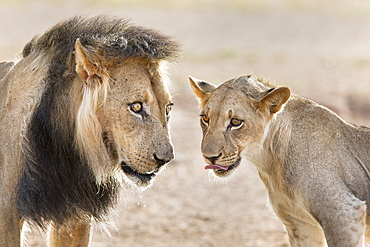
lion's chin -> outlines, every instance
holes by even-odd
[[[155,172],[148,173],[142,174],[144,173],[140,173],[135,170],[127,164],[125,162],[121,162],[121,167],[123,171],[130,180],[138,187],[144,188],[150,186],[153,178],[157,175],[156,174]]]
[[[239,157],[236,162],[231,165],[226,167],[222,166],[214,165],[208,165],[204,168],[207,169],[213,169],[214,174],[219,177],[227,177],[231,175],[240,164],[241,160],[241,158]]]

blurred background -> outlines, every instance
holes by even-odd
[[[314,100],[337,112],[345,120],[366,125],[370,123],[370,14],[370,1],[366,0],[302,0],[155,0],[69,0],[0,0],[0,60],[13,60],[27,42],[35,35],[43,32],[58,21],[76,15],[110,14],[127,17],[137,24],[156,29],[177,39],[183,46],[183,58],[170,71],[175,105],[171,119],[171,130],[177,158],[158,176],[152,187],[141,193],[131,189],[125,190],[125,199],[117,208],[118,216],[114,218],[117,231],[111,231],[112,236],[108,237],[95,226],[92,247],[125,246],[141,247],[178,246],[184,247],[205,246],[254,246],[289,246],[283,226],[276,218],[269,207],[265,190],[252,164],[243,163],[231,178],[225,181],[217,181],[203,169],[204,165],[200,153],[201,132],[199,126],[197,102],[188,85],[187,79],[189,75],[218,84],[242,74],[252,73],[258,76],[264,76],[279,84],[287,86],[295,93]],[[28,246],[45,246],[45,235],[34,228],[29,236]]]

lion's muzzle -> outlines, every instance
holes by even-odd
[[[128,157],[121,161],[121,167],[126,176],[139,187],[146,187],[150,185],[151,181],[162,169],[162,168],[174,158],[173,149],[171,148],[168,152],[160,153],[160,152],[152,154],[152,158],[145,158],[141,156],[132,157]]]
[[[226,177],[230,175],[240,164],[241,160],[240,156],[235,162],[230,165],[225,166],[227,165],[215,164],[214,163],[205,166],[205,169],[212,169],[217,176],[222,177]]]
[[[145,173],[147,174],[140,173],[135,170],[128,165],[124,162],[123,163],[122,161],[121,166],[123,170],[129,177],[133,177],[136,178],[144,184],[149,184],[152,178],[153,178],[157,175],[156,174],[155,172]]]

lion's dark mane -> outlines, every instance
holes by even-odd
[[[73,52],[75,43],[78,38],[84,46],[94,48],[102,58],[112,61],[123,61],[128,58],[141,58],[149,60],[171,60],[178,55],[179,48],[178,44],[167,37],[154,31],[137,26],[132,25],[125,19],[98,16],[90,18],[75,17],[54,26],[43,34],[32,39],[23,49],[23,58],[35,53],[49,54],[52,58],[48,73],[44,78],[46,85],[39,104],[31,117],[26,129],[22,145],[24,152],[24,170],[19,185],[18,202],[19,213],[22,218],[44,227],[51,221],[62,224],[69,219],[91,216],[98,220],[102,220],[110,207],[114,205],[117,199],[118,183],[113,177],[106,184],[97,185],[94,175],[90,167],[82,157],[74,142],[75,126],[74,117],[70,117],[69,102],[65,102],[66,95],[76,74],[75,69]]]
[[[82,44],[87,47],[93,47],[99,50],[101,56],[106,58],[122,60],[126,58],[140,57],[150,60],[159,60],[163,59],[170,60],[177,60],[179,53],[179,44],[172,40],[168,37],[153,30],[131,24],[127,19],[107,17],[108,16],[99,16],[91,18],[75,17],[63,22],[57,24],[40,36],[35,36],[24,48],[22,54],[24,58],[32,52],[37,51],[48,50],[57,54],[53,55],[60,60],[68,62],[73,55],[73,49],[77,38],[80,38]]]

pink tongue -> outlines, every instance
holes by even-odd
[[[219,169],[224,170],[228,170],[228,167],[217,165],[209,165],[205,166],[205,169],[211,169],[218,170]]]

